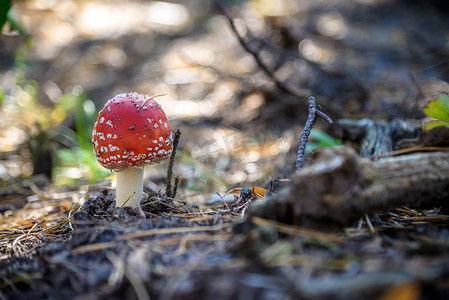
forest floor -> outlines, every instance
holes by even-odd
[[[365,166],[374,166],[385,157],[401,155],[402,160],[424,152],[444,156],[449,142],[446,128],[429,137],[421,131],[425,102],[449,91],[449,9],[443,2],[397,1],[272,1],[244,1],[227,6],[237,32],[233,32],[229,22],[217,5],[205,0],[171,2],[109,1],[30,1],[17,3],[17,13],[34,38],[23,59],[23,36],[0,35],[0,85],[5,96],[0,113],[0,238],[0,299],[392,299],[447,299],[449,295],[449,212],[448,177],[428,171],[432,186],[414,190],[406,186],[391,197],[393,206],[382,203],[382,209],[369,209],[359,215],[325,204],[317,211],[294,205],[317,199],[321,206],[321,192],[336,204],[349,197],[355,211],[360,212],[356,195],[369,200],[366,189],[377,178],[368,178],[359,185]],[[32,175],[32,154],[27,147],[30,130],[41,120],[32,114],[22,116],[7,102],[26,89],[17,82],[21,71],[30,80],[42,107],[54,107],[61,97],[81,88],[98,110],[106,100],[121,92],[137,91],[153,95],[167,94],[158,98],[174,129],[180,129],[182,133],[173,171],[180,179],[176,197],[166,197],[164,187],[167,163],[146,169],[146,195],[142,202],[143,215],[137,209],[115,207],[115,192],[110,177],[95,183],[87,182],[82,164],[53,170],[52,181],[42,174]],[[294,169],[301,132],[308,115],[307,98],[312,95],[337,124],[329,126],[320,118],[315,125],[344,144],[340,149],[308,155],[303,170]],[[410,149],[401,153],[365,153],[367,138],[355,121],[364,119],[379,124],[401,124],[404,134],[391,134],[391,150]],[[76,127],[76,117],[69,114],[57,126]],[[49,152],[53,158],[64,143],[60,141]],[[70,176],[75,184],[62,186],[57,183]],[[351,156],[350,147],[363,154],[360,160]],[[315,136],[309,145],[326,142]],[[413,182],[413,175],[398,182]],[[311,221],[303,213],[319,216]],[[339,165],[339,157],[349,165]],[[236,35],[243,37],[243,46]]]

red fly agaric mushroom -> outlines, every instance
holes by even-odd
[[[138,207],[143,196],[143,169],[144,165],[156,163],[168,158],[172,154],[173,135],[170,129],[170,125],[164,112],[159,104],[150,96],[134,92],[119,94],[108,101],[100,112],[94,126],[92,138],[95,154],[99,163],[106,168],[117,172],[116,177],[116,207],[125,206]]]

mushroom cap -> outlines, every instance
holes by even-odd
[[[100,164],[105,168],[116,171],[120,171],[127,168],[138,167],[159,162],[167,158],[171,155],[173,146],[173,134],[166,116],[160,105],[150,96],[134,92],[132,93],[125,93],[117,95],[108,101],[100,112],[97,120],[94,125],[92,137],[92,142],[94,146],[94,152]]]

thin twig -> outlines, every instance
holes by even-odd
[[[178,186],[180,178],[179,176],[175,176],[174,185],[171,197],[174,198],[176,197]]]
[[[227,19],[229,23],[234,34],[237,38],[242,47],[250,54],[254,57],[255,61],[268,77],[272,79],[276,86],[282,91],[298,98],[303,98],[307,97],[310,93],[310,91],[304,89],[300,90],[296,90],[279,80],[274,73],[262,60],[259,52],[259,48],[254,49],[249,43],[245,41],[239,33],[237,29],[234,21],[232,17],[224,4],[220,0],[216,0],[217,4],[220,9],[223,13]],[[251,31],[247,28],[246,28],[247,32]]]
[[[159,95],[151,96],[147,96],[149,97],[145,96],[148,98],[144,101],[144,103],[139,106],[138,110],[139,110],[150,100],[154,100],[155,97],[165,96],[167,94],[157,94]]]
[[[126,241],[134,239],[152,236],[163,234],[172,234],[189,233],[205,231],[206,232],[222,231],[226,231],[231,229],[231,224],[221,223],[223,224],[212,225],[208,226],[186,227],[164,228],[152,229],[148,230],[136,231],[132,233],[122,235],[116,240],[121,241]]]
[[[292,225],[283,224],[276,221],[270,220],[255,216],[251,217],[251,222],[258,226],[265,227],[270,227],[274,228],[279,232],[287,234],[301,236],[305,236],[319,240],[326,241],[334,243],[341,242],[345,240],[345,238],[337,235],[316,230]]]
[[[176,154],[177,147],[181,133],[179,129],[175,132],[174,136],[173,145],[173,150],[169,160],[169,164],[167,173],[166,184],[166,195],[169,197],[174,197],[173,192],[171,189],[171,177],[172,179],[174,161]]]
[[[365,219],[368,227],[371,234],[374,234],[375,233],[375,229],[370,220],[368,214],[365,213]]]
[[[309,109],[308,117],[301,136],[297,157],[295,169],[298,170],[303,167],[304,157],[307,141],[313,127],[318,117],[322,118],[329,124],[333,124],[332,119],[323,112],[321,111],[319,106],[317,105],[314,97],[310,95],[309,100],[309,106],[308,111]]]

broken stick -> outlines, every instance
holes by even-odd
[[[298,170],[302,168],[304,159],[305,151],[306,146],[308,138],[315,123],[318,117],[322,118],[330,125],[334,123],[331,118],[323,112],[321,111],[319,106],[317,105],[314,96],[309,97],[308,117],[301,136],[300,143],[298,150],[297,158],[296,163],[295,170]]]

